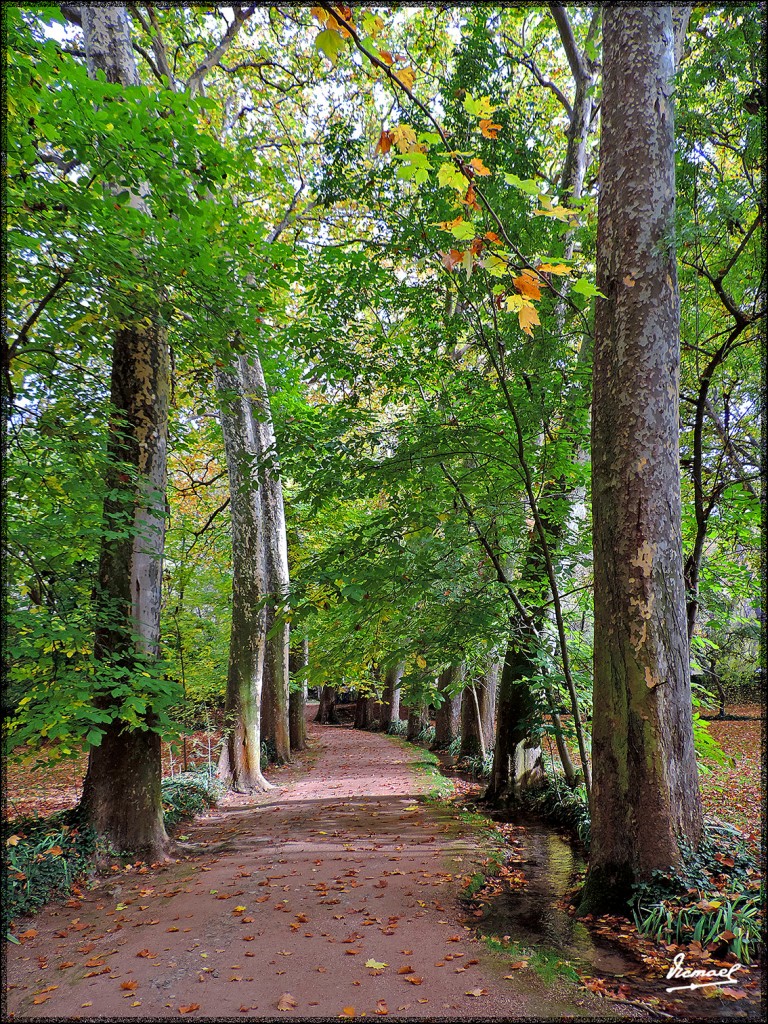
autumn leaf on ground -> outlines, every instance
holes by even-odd
[[[179,1006],[177,1011],[181,1014],[187,1014],[195,1011],[200,1009],[200,1004],[193,1003],[185,1006]]]
[[[409,965],[404,965],[399,968],[397,973],[400,975],[410,974],[413,973],[413,968]]]
[[[406,981],[414,985],[422,985],[424,978],[414,975],[409,975],[405,977]]]
[[[466,995],[474,997],[480,997],[488,994],[487,990],[483,988],[474,988],[476,989],[469,990],[465,992]]]
[[[277,1004],[277,1009],[281,1011],[288,1011],[294,1009],[298,1004],[295,998],[290,993],[283,993],[279,998]]]
[[[341,1016],[349,1018],[352,1018],[356,1016],[356,1012],[355,1007],[349,1006],[343,1008]]]
[[[487,138],[496,139],[499,131],[502,127],[502,125],[495,123],[488,119],[482,119],[479,123],[479,128],[483,136]]]
[[[134,980],[128,981],[121,982],[120,988],[127,991],[131,991],[135,990],[138,986],[138,982]]]
[[[389,1011],[388,1006],[385,1000],[379,999],[377,1001],[375,1013],[378,1015],[388,1015]]]
[[[372,958],[371,958],[365,962],[365,967],[379,970],[389,966],[386,962],[379,962]]]

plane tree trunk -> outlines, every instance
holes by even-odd
[[[592,830],[589,870],[579,912],[599,912],[624,906],[632,884],[683,862],[682,841],[695,848],[701,835],[702,815],[693,739],[681,534],[678,444],[679,303],[673,233],[675,202],[673,110],[671,104],[675,58],[671,5],[604,6],[604,58],[597,285],[606,298],[597,303],[593,389],[592,472],[595,599]]]
[[[438,681],[438,690],[443,694],[443,702],[436,708],[435,717],[435,738],[432,748],[436,750],[445,750],[459,736],[461,721],[462,693],[458,688],[464,675],[464,667],[461,663],[447,667],[440,675]]]
[[[106,532],[101,545],[97,598],[100,616],[95,635],[95,656],[108,672],[119,668],[122,681],[140,676],[159,655],[162,560],[164,548],[169,382],[169,352],[165,330],[160,324],[156,309],[144,307],[134,309],[114,332],[111,375],[111,414],[108,439],[110,459],[104,513]],[[90,749],[80,808],[86,822],[118,849],[139,853],[151,860],[163,858],[168,839],[164,828],[161,791],[161,743],[151,702],[143,714],[145,728],[132,728],[122,721],[110,687],[94,701],[109,720],[100,743]],[[108,81],[126,86],[139,85],[125,7],[82,5],[82,24],[89,75],[103,71]],[[132,196],[131,205],[146,212],[141,196]]]

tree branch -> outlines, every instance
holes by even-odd
[[[589,77],[589,71],[585,64],[584,59],[578,48],[569,18],[563,4],[552,2],[549,7],[557,26],[562,44],[575,81],[586,81]]]
[[[233,7],[234,17],[233,22],[227,29],[221,41],[203,60],[190,78],[187,87],[191,97],[195,97],[200,90],[205,77],[211,69],[217,65],[222,56],[226,53],[233,43],[243,25],[255,12],[257,5],[253,5],[243,10],[239,6]]]

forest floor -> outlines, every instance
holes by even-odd
[[[181,1013],[204,1018],[351,1018],[357,1016],[391,1016],[400,1019],[610,1019],[643,1016],[636,1008],[608,1003],[563,977],[545,979],[482,942],[459,897],[462,882],[487,856],[472,825],[427,796],[435,780],[419,769],[420,751],[382,735],[312,725],[310,751],[272,776],[280,787],[257,799],[231,795],[210,813],[182,828],[197,849],[164,866],[134,865],[81,890],[68,902],[51,905],[17,929],[23,944],[6,949],[7,1019],[177,1019]]]

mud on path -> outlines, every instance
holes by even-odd
[[[386,1015],[399,1019],[605,1019],[638,1014],[604,1003],[565,980],[548,985],[530,971],[509,973],[509,958],[487,951],[464,919],[457,899],[460,879],[484,858],[469,830],[445,810],[424,802],[427,783],[412,767],[418,755],[388,737],[344,728],[311,726],[309,754],[272,777],[281,787],[259,798],[229,797],[214,811],[182,829],[201,850],[170,865],[103,880],[80,899],[50,906],[28,923],[37,933],[6,950],[7,1019],[179,1019],[179,1014],[200,1018],[327,1018]]]

